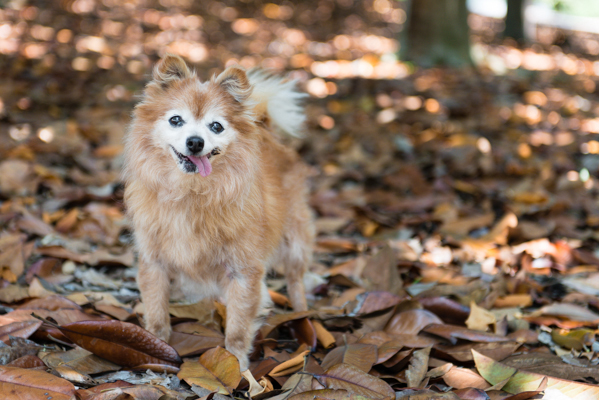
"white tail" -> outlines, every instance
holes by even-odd
[[[271,75],[259,69],[254,69],[247,74],[250,82],[253,87],[253,91],[250,97],[256,103],[255,110],[259,116],[265,114],[269,117],[273,124],[289,135],[301,138],[302,134],[303,125],[306,119],[303,106],[301,102],[307,95],[297,90],[297,82],[283,77]]]

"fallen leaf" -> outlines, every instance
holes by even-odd
[[[190,361],[186,361],[181,365],[181,369],[177,376],[191,385],[194,384],[215,392],[228,395],[233,394],[233,389],[237,387],[241,379],[240,369],[238,360],[231,353],[220,347],[205,352],[197,362]]]
[[[470,310],[468,307],[446,297],[425,297],[421,298],[418,298],[418,302],[427,310],[438,316],[444,321],[448,323],[454,321],[458,323],[464,323],[470,314]]]
[[[468,388],[487,389],[491,387],[484,378],[475,372],[469,369],[456,367],[454,365],[447,373],[442,376],[443,381],[448,385],[455,388],[460,389]]]
[[[312,324],[315,330],[318,342],[322,345],[323,348],[328,349],[334,347],[335,343],[335,338],[319,321],[313,320]]]
[[[27,369],[5,366],[0,366],[0,392],[5,400],[31,400],[46,399],[50,397],[54,400],[73,400],[75,393],[75,388],[73,384],[61,378],[55,376],[46,372],[33,369]]]
[[[439,336],[454,342],[458,339],[468,340],[475,342],[494,342],[509,341],[505,337],[485,332],[477,331],[458,326],[446,324],[442,325],[438,324],[432,324],[423,329],[423,332]]]
[[[377,350],[376,346],[368,344],[361,344],[355,343],[335,348],[328,353],[322,361],[321,366],[325,370],[330,368],[335,365],[343,363],[351,365],[367,373],[369,372],[373,365],[377,360]]]
[[[414,351],[411,358],[409,366],[405,373],[407,381],[408,387],[415,388],[420,387],[421,383],[424,379],[428,370],[428,361],[431,347],[427,347],[422,349]]]
[[[37,369],[45,371],[47,367],[43,361],[38,357],[34,355],[27,355],[18,358],[5,365],[9,366],[28,369]]]
[[[175,325],[169,342],[177,351],[181,356],[198,355],[211,348],[219,346],[224,347],[224,335],[219,331],[212,329],[197,322],[185,322],[180,324]]]
[[[293,320],[288,323],[288,326],[292,337],[298,341],[301,345],[303,343],[313,350],[315,350],[317,345],[317,335],[314,327],[311,321],[307,318],[303,318],[301,319]]]
[[[346,390],[350,393],[372,399],[394,399],[395,393],[387,383],[380,379],[366,373],[353,366],[345,364],[338,364],[325,371],[325,373],[320,375],[315,376],[326,388],[333,389],[342,389]]]
[[[0,316],[0,340],[6,343],[10,342],[9,341],[9,336],[27,338],[31,336],[42,324],[42,322],[37,320],[29,320],[9,322],[14,320],[12,318],[4,316]]]
[[[67,366],[79,372],[87,375],[119,370],[120,366],[111,362],[101,358],[82,348],[76,348],[72,350],[62,352],[58,351],[50,352],[40,352],[39,354],[44,363],[50,367],[55,368],[61,366]]]
[[[546,390],[557,390],[564,395],[581,400],[588,399],[596,399],[599,395],[599,386],[583,384],[583,383],[545,376],[540,374],[530,372],[518,371],[516,368],[510,367],[495,361],[473,350],[473,357],[478,371],[486,380],[492,384],[498,383],[505,379],[510,378],[503,388],[504,391],[516,394],[525,391],[537,391],[546,378],[547,382]]]
[[[133,367],[143,364],[164,364],[178,366],[181,360],[175,349],[163,341],[157,338],[139,326],[129,323],[113,320],[108,321],[82,321],[55,327],[76,344],[98,356],[122,366]]]
[[[303,366],[305,361],[305,357],[310,351],[305,351],[292,358],[278,365],[271,370],[268,374],[269,376],[278,377],[290,375],[300,370]]]
[[[470,314],[468,318],[465,322],[466,326],[470,329],[482,331],[486,331],[490,328],[488,326],[497,323],[495,316],[490,312],[479,306],[473,301],[470,304]]]
[[[385,327],[384,331],[391,334],[398,334],[407,335],[411,334],[416,335],[425,327],[432,324],[443,324],[443,321],[437,316],[430,311],[419,309],[415,309],[402,312],[392,317]]]

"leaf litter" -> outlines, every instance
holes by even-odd
[[[462,399],[558,397],[596,398],[599,379],[597,331],[599,320],[599,208],[597,198],[599,110],[597,57],[583,51],[565,52],[547,44],[522,49],[495,42],[473,28],[482,48],[495,58],[474,72],[445,69],[418,69],[405,63],[384,61],[383,52],[393,52],[402,3],[392,2],[389,14],[377,11],[385,2],[358,2],[352,16],[340,4],[312,7],[312,2],[255,7],[239,3],[232,7],[216,1],[182,3],[175,12],[153,2],[131,6],[97,4],[97,20],[82,2],[58,2],[43,8],[18,2],[3,10],[2,47],[7,63],[0,75],[0,206],[0,393],[16,393],[14,398],[149,399],[215,398],[224,394],[269,399]],[[269,291],[276,306],[255,341],[249,376],[240,376],[235,358],[224,349],[226,307],[215,301],[170,304],[173,333],[168,344],[153,338],[140,324],[144,310],[135,281],[136,267],[119,179],[123,136],[130,113],[165,35],[187,38],[166,47],[198,64],[198,73],[206,78],[229,61],[291,70],[310,95],[306,139],[289,142],[314,169],[310,201],[316,216],[315,259],[307,275],[310,312],[292,313],[281,276],[268,276]],[[516,56],[521,66],[496,75],[496,63],[511,64]],[[352,75],[348,57],[360,66],[361,75]],[[311,12],[329,22],[315,27]],[[535,68],[534,58],[545,60],[546,69]],[[273,54],[263,60],[259,48]],[[144,48],[143,58],[133,49]]]

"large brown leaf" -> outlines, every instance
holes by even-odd
[[[218,347],[208,351],[201,356],[197,362],[189,361],[184,362],[181,366],[181,370],[177,375],[180,379],[184,380],[190,385],[194,384],[209,390],[217,392],[221,394],[232,394],[233,389],[237,387],[241,381],[241,377],[238,359],[222,347]]]
[[[362,344],[357,343],[335,348],[326,355],[321,364],[322,368],[326,370],[334,366],[335,365],[344,363],[347,364],[352,365],[366,373],[371,369],[373,364],[377,361],[377,350],[376,346],[369,344]]]
[[[0,366],[0,392],[3,400],[35,400],[52,398],[54,400],[74,400],[75,388],[73,384],[63,379],[42,371],[4,366]]]
[[[181,360],[175,349],[139,326],[133,324],[114,320],[109,321],[83,321],[56,327],[67,337],[76,344],[98,356],[122,366],[133,367],[144,364],[164,364],[178,366]]]
[[[372,399],[394,399],[395,393],[387,383],[380,379],[368,374],[353,366],[346,364],[338,364],[327,370],[324,374],[314,375],[327,389],[343,389],[352,394],[363,396]]]

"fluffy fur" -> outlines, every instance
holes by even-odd
[[[220,297],[227,304],[226,347],[239,359],[242,371],[248,368],[248,354],[262,315],[271,302],[263,280],[268,268],[282,267],[287,278],[290,299],[295,310],[307,310],[302,278],[310,259],[314,232],[305,181],[310,170],[293,151],[283,146],[270,131],[271,122],[290,134],[297,135],[305,118],[298,101],[303,96],[295,90],[294,83],[256,71],[249,74],[239,67],[231,67],[209,82],[201,82],[180,57],[166,56],[155,68],[152,81],[147,85],[142,101],[135,108],[133,121],[125,143],[125,202],[133,224],[139,259],[138,282],[145,307],[145,325],[148,330],[164,340],[169,340],[170,328],[168,305],[172,282],[193,283],[195,301],[200,297]],[[190,136],[200,136],[204,141],[203,151],[191,154],[187,141]],[[184,122],[180,127],[172,124],[174,114],[180,115]],[[218,122],[225,130],[215,134],[213,122]]]

